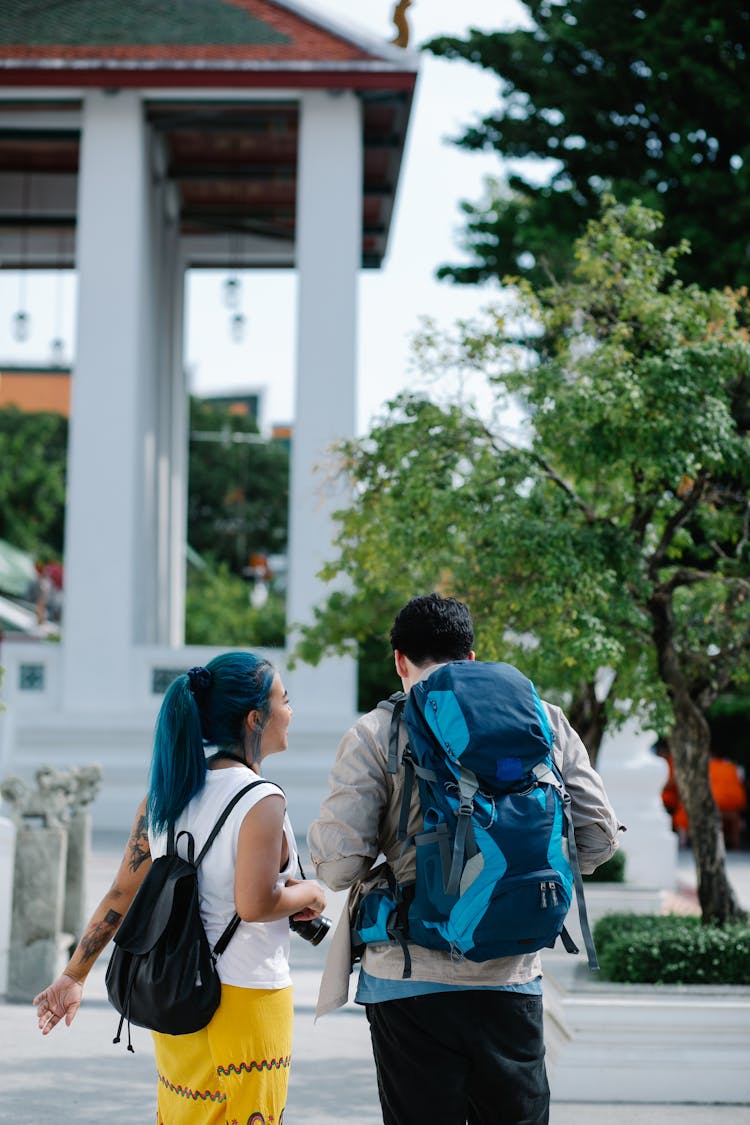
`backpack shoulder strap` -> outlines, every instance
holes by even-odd
[[[388,773],[395,774],[398,770],[398,737],[401,718],[407,697],[404,692],[395,692],[386,700],[380,701],[376,707],[391,711],[391,718],[387,762]]]
[[[264,784],[276,784],[263,779],[259,779],[245,786],[235,794],[230,800],[219,817],[202,849],[195,860],[195,866],[198,867],[216,838],[231,812],[242,797],[248,792],[259,785]]]
[[[218,819],[202,850],[195,861],[195,866],[197,868],[223,826],[232,810],[243,796],[248,792],[259,785],[266,783],[266,779],[258,779],[244,787],[232,797]],[[232,918],[214,946],[212,953],[214,963],[223,952],[224,952],[240,923],[240,916],[235,912]]]
[[[395,775],[399,768],[399,758],[398,751],[399,733],[404,709],[408,696],[402,692],[395,692],[387,700],[379,702],[378,707],[391,711],[391,717],[387,761],[387,772]],[[407,743],[402,760],[405,772],[396,838],[402,843],[402,856],[411,841],[408,835],[408,823],[415,773],[418,772]]]
[[[566,826],[566,837],[568,845],[568,857],[573,877],[582,936],[584,941],[590,971],[595,972],[600,968],[589,921],[585,899],[584,888],[578,856],[572,814],[572,802],[561,773],[553,761],[548,765],[540,763],[532,771],[539,781],[543,781],[553,785],[560,793]],[[568,952],[579,952],[564,926],[560,937]]]

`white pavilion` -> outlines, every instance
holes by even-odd
[[[384,257],[418,66],[411,52],[346,31],[292,0],[173,0],[174,14],[149,0],[73,0],[53,6],[5,0],[0,25],[0,268],[75,268],[78,275],[77,353],[73,367],[66,523],[64,632],[60,645],[13,641],[1,646],[0,775],[31,777],[38,766],[103,765],[103,789],[94,806],[94,827],[124,831],[145,788],[155,714],[165,687],[176,673],[210,658],[214,650],[184,648],[187,428],[187,386],[182,352],[185,276],[187,269],[273,267],[297,271],[297,360],[290,510],[288,621],[305,622],[324,593],[316,573],[330,553],[332,496],[321,495],[315,470],[331,442],[354,434],[357,357],[357,279],[360,268],[378,268]],[[295,708],[293,755],[273,773],[301,795],[295,812],[300,826],[314,813],[339,736],[355,715],[355,666],[347,658],[285,672],[285,650],[268,654],[284,673]]]

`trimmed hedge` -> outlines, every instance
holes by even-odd
[[[622,849],[618,849],[610,858],[597,868],[593,873],[581,876],[585,882],[605,882],[624,883],[626,876],[626,854]]]
[[[698,917],[677,915],[642,915],[631,913],[606,914],[594,926],[594,936],[603,977],[610,981],[624,983],[682,984],[731,984],[750,985],[750,921],[734,921],[724,926],[704,925]]]

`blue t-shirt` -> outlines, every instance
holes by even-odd
[[[375,977],[360,968],[358,983],[354,1002],[361,1004],[369,1004],[440,992],[475,990],[504,991],[533,995],[542,995],[542,982],[540,976],[529,982],[504,985],[482,986],[455,985],[428,981],[395,980]]]

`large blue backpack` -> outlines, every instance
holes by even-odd
[[[570,798],[552,756],[554,737],[545,709],[531,681],[510,664],[467,661],[449,662],[412,687],[408,696],[398,693],[382,705],[393,710],[387,769],[398,771],[398,730],[403,720],[409,737],[402,764],[405,773],[398,835],[405,847],[416,847],[416,884],[397,887],[389,871],[390,888],[367,896],[362,902],[355,925],[355,942],[399,941],[405,953],[404,977],[411,973],[407,942],[477,961],[522,954],[553,946],[558,935],[569,952],[579,952],[564,926],[575,887],[590,969],[599,968],[587,920],[570,810]],[[423,830],[409,838],[407,826],[414,782],[419,790]]]

